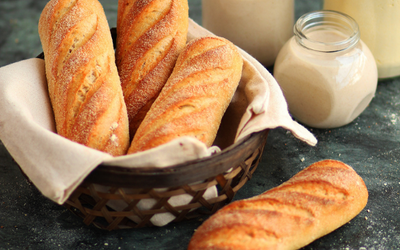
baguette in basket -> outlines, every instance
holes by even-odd
[[[190,41],[178,58],[174,69],[166,84],[141,123],[131,143],[128,153],[129,154],[153,148],[166,143],[178,137],[185,136],[193,136],[210,147],[213,143],[220,125],[223,116],[238,86],[242,72],[243,60],[238,50],[232,43],[225,39],[216,37],[203,37]]]
[[[50,0],[40,15],[39,26],[39,33],[45,57],[46,74],[49,94],[55,118],[57,134],[79,143],[115,156],[125,154],[129,146],[128,121],[126,107],[124,102],[120,80],[116,66],[113,45],[109,26],[103,9],[98,0]]]
[[[119,0],[118,4],[116,60],[128,113],[130,132],[131,139],[152,104],[158,95],[173,70],[177,57],[184,47],[186,43],[188,28],[188,0],[142,0],[138,1],[128,0]]]
[[[341,162],[330,160],[325,160],[313,164],[300,172],[285,183],[262,194],[246,200],[240,200],[227,205],[203,223],[196,231],[189,244],[189,250],[208,249],[298,249],[327,234],[343,225],[360,213],[367,203],[368,197],[368,191],[361,177],[349,166]]]

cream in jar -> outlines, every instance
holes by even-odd
[[[294,27],[294,35],[284,46],[279,53],[274,68],[274,76],[281,87],[287,101],[290,113],[300,122],[311,127],[320,128],[333,128],[342,126],[351,122],[363,112],[374,96],[377,85],[377,67],[373,55],[366,45],[360,39],[357,23],[349,16],[333,11],[316,11],[304,15],[297,21]]]
[[[373,54],[377,64],[379,78],[388,78],[398,76],[400,75],[400,0],[329,0],[324,0],[324,9],[338,11],[349,15],[355,19],[359,26],[360,30],[361,38],[367,45]]]
[[[293,35],[292,29],[294,22],[294,0],[202,0],[202,25],[207,29],[216,35],[221,36],[229,40],[250,54],[265,66],[271,66],[274,62],[279,51],[287,40]]]

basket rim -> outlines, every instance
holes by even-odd
[[[178,164],[163,168],[150,167],[138,168],[131,168],[107,165],[104,163],[99,165],[85,178],[84,182],[109,186],[113,186],[137,188],[161,188],[185,185],[205,180],[209,178],[213,178],[227,171],[232,168],[236,168],[242,163],[258,148],[264,146],[269,129],[266,129],[261,131],[253,133],[247,137],[233,144],[220,152],[210,156]]]

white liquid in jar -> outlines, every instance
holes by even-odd
[[[265,66],[271,66],[274,62],[279,51],[285,43],[293,34],[292,30],[294,22],[294,0],[202,0],[202,25],[207,29],[216,35],[221,36],[229,40],[247,52]]]
[[[379,78],[388,78],[400,75],[400,0],[324,0],[324,9],[338,11],[349,15],[355,19],[359,26],[361,38],[364,41],[371,51],[376,61],[378,69],[378,74]]]
[[[334,128],[348,124],[361,114],[368,105],[375,94],[377,82],[377,70],[373,56],[362,40],[354,47],[341,52],[326,53],[312,50],[300,46],[293,36],[285,45],[279,53],[274,70],[274,76],[281,87],[288,103],[290,112],[296,119],[305,124],[317,128]],[[316,29],[306,33],[307,40],[318,42],[337,42],[346,38],[340,31],[325,29]]]

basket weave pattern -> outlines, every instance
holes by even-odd
[[[264,131],[255,134],[238,148],[229,149],[235,155],[243,155],[244,160],[232,164],[230,168],[220,173],[214,175],[203,180],[199,180],[193,184],[189,183],[177,186],[172,186],[164,188],[152,188],[146,187],[142,188],[133,186],[127,189],[118,185],[117,180],[115,185],[104,185],[86,180],[79,186],[69,198],[64,205],[75,214],[83,218],[83,222],[87,225],[92,224],[102,229],[113,230],[127,228],[136,228],[154,226],[150,220],[154,215],[168,212],[175,216],[174,222],[190,219],[215,212],[220,208],[231,201],[239,189],[251,178],[261,159],[262,153],[266,142],[268,131]],[[170,197],[185,194],[191,195],[191,200],[188,204],[180,206],[174,206],[169,203]],[[154,205],[149,210],[140,210],[136,205],[143,199],[150,199],[155,199]],[[207,200],[203,196],[206,190],[211,186],[216,186],[218,191],[218,196]],[[108,201],[116,201],[123,202],[125,208],[120,211],[116,211],[107,206]],[[221,161],[229,161],[226,156],[221,156]],[[205,165],[203,169],[214,168],[210,165]],[[100,192],[97,187],[100,185],[105,192]],[[136,218],[134,221],[128,218],[132,216]],[[218,160],[215,164],[222,164]],[[207,164],[206,160],[203,164]]]

